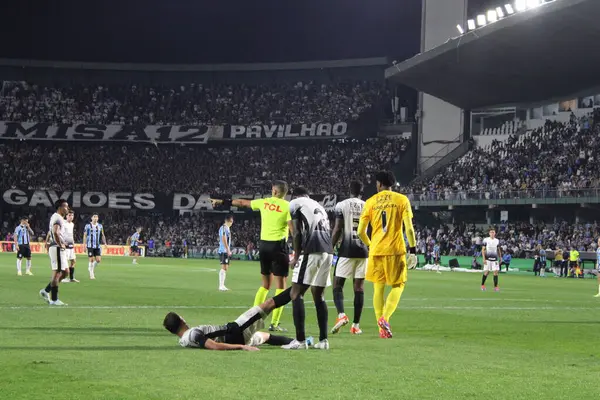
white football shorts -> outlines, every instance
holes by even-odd
[[[367,264],[368,259],[364,258],[352,258],[338,257],[334,270],[334,276],[337,277],[349,279],[349,278],[360,279],[365,279]]]
[[[316,254],[303,255],[299,257],[298,265],[294,268],[292,280],[293,283],[301,284],[319,287],[326,287],[331,286],[331,282],[330,273],[333,256],[332,254],[324,253],[314,253]]]
[[[49,248],[49,255],[51,263],[51,269],[54,271],[65,271],[68,267],[68,263],[66,253],[66,251],[57,246],[53,246]]]
[[[484,266],[483,271],[492,271],[492,272],[500,270],[499,263],[498,261],[487,260],[484,262]]]

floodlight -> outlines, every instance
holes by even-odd
[[[476,29],[476,25],[475,20],[471,19],[470,18],[467,22],[469,31],[470,30],[474,30]]]
[[[515,8],[518,12],[526,10],[527,6],[527,1],[525,0],[516,0],[515,4]]]
[[[505,15],[503,9],[501,7],[497,7],[496,10],[496,12],[499,19],[504,18]]]
[[[486,16],[482,14],[477,16],[477,25],[480,26],[485,26],[487,23]]]
[[[461,25],[459,23],[457,26],[457,29],[461,35],[464,34],[464,31]]]
[[[498,19],[498,18],[497,14],[495,10],[489,10],[487,13],[487,18],[488,22],[492,23],[497,21]]]
[[[527,7],[531,9],[537,7],[541,5],[541,4],[540,0],[527,0]]]
[[[511,4],[506,4],[505,7],[506,10],[509,15],[514,14],[515,11],[514,10]]]

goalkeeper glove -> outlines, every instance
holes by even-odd
[[[407,265],[409,270],[415,269],[418,263],[418,260],[416,254],[416,248],[414,247],[410,247],[409,249],[409,253],[407,257]]]

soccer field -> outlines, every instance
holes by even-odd
[[[258,264],[250,262],[233,262],[227,278],[228,293],[217,292],[218,277],[216,261],[145,258],[136,266],[123,258],[108,258],[97,268],[96,281],[87,279],[87,262],[81,257],[77,274],[81,284],[61,284],[60,299],[69,304],[67,308],[50,308],[39,298],[38,291],[48,283],[50,274],[46,256],[34,256],[32,276],[16,277],[13,253],[0,255],[0,391],[2,399],[214,399],[218,398],[341,399],[355,398],[368,399],[598,399],[599,360],[600,300],[592,297],[598,289],[595,280],[540,279],[527,275],[501,275],[501,293],[480,292],[480,274],[412,272],[399,308],[391,321],[395,336],[390,341],[378,338],[373,311],[371,285],[367,284],[361,336],[349,336],[348,325],[342,333],[330,337],[331,350],[286,351],[264,345],[261,352],[217,352],[179,348],[176,338],[160,326],[167,311],[179,311],[191,325],[230,322],[251,305],[260,281]],[[307,296],[307,334],[318,336],[315,310]],[[346,312],[352,317],[352,285],[346,284]],[[281,323],[293,333],[291,309],[287,306]],[[330,301],[330,326],[337,315]],[[332,299],[331,289],[326,290],[328,301]]]

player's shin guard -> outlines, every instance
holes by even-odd
[[[269,339],[266,342],[267,344],[275,346],[279,346],[286,345],[292,342],[294,340],[292,339],[284,336],[270,335]]]
[[[376,316],[376,320],[379,320],[383,314],[384,310],[385,300],[384,302],[384,297],[385,283],[375,283],[374,286],[373,302],[375,314]]]
[[[494,275],[493,279],[494,283],[494,287],[498,287],[498,278],[500,278],[496,275]]]
[[[272,311],[272,315],[271,324],[275,326],[278,326],[283,312],[283,306],[282,308],[281,306]],[[278,297],[282,293],[288,289],[276,289],[276,295],[274,299]],[[290,290],[291,292],[291,287]]]
[[[333,297],[335,306],[339,315],[344,313],[344,303],[343,305],[344,299],[343,288],[341,287],[334,287],[333,292]]]
[[[293,309],[293,318],[296,331],[296,339],[301,342],[304,342],[306,338],[305,335],[305,309],[304,300],[302,296],[298,296],[295,300],[292,301]]]
[[[258,290],[255,296],[255,298],[253,306],[257,306],[265,302],[267,296],[269,291],[265,288],[261,286]]]
[[[364,292],[362,291],[355,291],[354,294],[354,316],[353,323],[358,324],[359,324],[362,312],[364,305]]]
[[[328,331],[327,325],[328,321],[328,309],[325,301],[322,297],[321,299],[315,300],[315,304],[318,323],[320,333],[319,340],[320,341],[327,339]]]
[[[383,315],[385,319],[389,322],[391,317],[397,308],[402,294],[404,290],[405,285],[403,283],[397,287],[393,287],[387,297],[385,302],[385,306]]]

